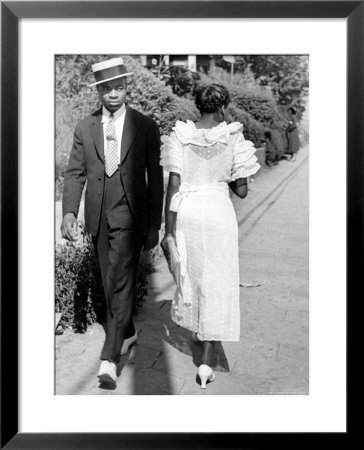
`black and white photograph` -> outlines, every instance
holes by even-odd
[[[55,395],[310,395],[309,340],[309,54],[282,54],[187,55],[179,54],[56,54],[54,58],[55,100]]]
[[[364,1],[226,1],[217,0],[61,1],[8,1],[1,2],[1,345],[1,448],[257,448],[275,442],[291,448],[319,439],[348,437],[349,299],[361,293],[363,210],[363,47]]]

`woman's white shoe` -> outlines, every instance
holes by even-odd
[[[198,371],[198,375],[200,379],[201,384],[201,388],[204,389],[206,388],[206,384],[207,382],[211,382],[215,380],[215,375],[211,367],[207,365],[203,364],[199,366]]]

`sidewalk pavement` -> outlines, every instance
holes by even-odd
[[[84,334],[75,334],[69,331],[56,337],[56,394],[88,395],[143,394],[201,395],[272,394],[308,394],[308,227],[308,147],[300,149],[295,162],[283,161],[277,166],[265,170],[254,180],[250,181],[250,190],[246,199],[232,198],[236,211],[239,228],[240,281],[241,285],[241,341],[216,343],[216,356],[214,364],[216,380],[208,385],[206,390],[201,390],[196,381],[197,367],[200,363],[202,350],[200,344],[192,342],[190,332],[177,326],[171,321],[169,313],[175,285],[162,257],[156,271],[149,278],[149,293],[141,312],[134,318],[139,334],[138,341],[120,361],[116,387],[112,389],[101,388],[96,377],[99,366],[99,357],[104,337],[103,327],[96,323]]]

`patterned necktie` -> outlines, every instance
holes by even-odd
[[[115,118],[113,114],[110,114],[106,129],[106,137],[107,145],[105,157],[105,170],[106,174],[110,177],[114,174],[117,169],[119,161],[118,160],[118,144],[116,135],[115,130]]]

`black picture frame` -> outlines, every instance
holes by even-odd
[[[364,167],[363,160],[364,138],[364,1],[194,1],[158,1],[76,2],[48,1],[28,2],[1,2],[1,389],[1,448],[12,449],[92,449],[181,448],[258,448],[279,440],[281,447],[295,448],[296,442],[304,446],[313,436],[316,444],[327,443],[327,435],[323,433],[302,433],[298,438],[297,433],[86,433],[18,433],[18,426],[18,315],[18,250],[18,111],[18,57],[19,53],[18,30],[19,19],[28,18],[203,18],[347,18],[347,181],[347,301],[363,298],[363,289],[360,282],[363,275],[363,219]],[[336,433],[335,441],[347,445],[350,427],[346,433]],[[348,341],[348,357],[352,351]],[[191,411],[191,421],[196,419]],[[338,188],[340,188],[340,179],[338,175]]]

